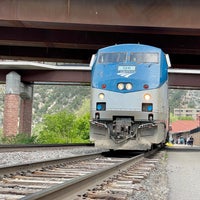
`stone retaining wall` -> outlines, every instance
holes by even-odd
[[[194,145],[200,146],[200,132],[196,132],[196,133],[191,134],[194,139]]]

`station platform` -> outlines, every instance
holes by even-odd
[[[179,144],[169,144],[168,146],[168,143],[165,147],[166,150],[181,151],[200,151],[200,146],[192,145],[194,146],[189,145]]]
[[[180,145],[175,145],[166,147],[167,157],[167,168],[166,166],[168,178],[169,193],[168,200],[189,200],[187,199],[194,200],[199,200],[200,198],[200,192],[199,188],[200,182],[200,162],[199,155],[200,147],[198,146]]]

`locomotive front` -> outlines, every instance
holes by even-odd
[[[167,90],[167,64],[164,53],[160,49],[144,45],[116,45],[99,50],[92,63],[91,108],[91,124],[90,137],[95,143],[95,145],[109,149],[130,149],[145,150],[150,148],[154,144],[158,144],[164,141],[166,137],[168,113]]]

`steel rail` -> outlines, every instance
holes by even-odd
[[[157,149],[152,151],[138,155],[138,156],[131,158],[118,164],[116,164],[110,167],[92,173],[88,175],[83,176],[79,178],[74,179],[71,181],[64,181],[66,182],[60,184],[41,191],[34,194],[29,195],[21,199],[24,200],[47,200],[51,199],[58,200],[71,200],[76,198],[78,194],[84,193],[86,190],[91,189],[96,185],[97,185],[103,182],[103,180],[108,179],[108,177],[112,176],[127,168],[137,162],[141,161],[143,158],[148,157],[154,154],[157,150]]]

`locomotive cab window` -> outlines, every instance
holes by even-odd
[[[110,63],[122,63],[126,62],[126,53],[124,52],[117,52],[115,53],[102,53],[100,54],[98,59],[98,63],[102,64],[107,63],[105,64]]]
[[[159,63],[159,54],[157,53],[132,53],[134,52],[130,53],[130,60],[131,62],[142,63]]]

